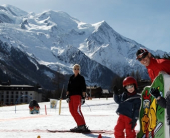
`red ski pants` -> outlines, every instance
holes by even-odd
[[[126,138],[136,138],[136,134],[134,128],[132,131],[130,121],[131,123],[132,119],[124,115],[119,115],[119,117],[117,121],[117,123],[114,129],[114,132],[115,138],[125,138],[124,130],[125,128]]]
[[[84,117],[81,111],[81,96],[79,95],[72,95],[74,96],[70,96],[69,107],[70,112],[77,124],[77,126],[84,125],[85,125],[85,122]]]

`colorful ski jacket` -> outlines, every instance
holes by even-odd
[[[156,78],[160,71],[163,71],[167,73],[168,74],[170,74],[170,60],[166,59],[156,59],[151,57],[150,59],[150,63],[149,66],[146,67],[148,71],[149,77],[150,77],[152,82],[153,82],[155,78]]]
[[[114,95],[114,99],[117,104],[119,104],[118,108],[116,112],[117,114],[121,114],[127,116],[132,119],[136,119],[136,121],[139,117],[139,111],[141,104],[141,95],[137,94],[136,93],[135,91],[133,95],[129,95],[128,92],[125,92],[119,95]]]
[[[67,91],[69,91],[69,96],[76,95],[81,95],[82,97],[82,92],[86,92],[86,85],[84,77],[82,75],[78,74],[75,78],[75,75],[72,75],[69,80],[67,88]]]
[[[161,106],[162,107],[167,109],[167,117],[166,115],[167,119],[167,122],[169,126],[170,124],[170,91],[168,91],[166,95],[166,98],[162,97],[158,100],[157,99],[157,104]]]

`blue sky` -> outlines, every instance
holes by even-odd
[[[40,13],[46,10],[62,11],[66,12],[71,16],[76,18],[83,22],[88,23],[96,23],[104,20],[116,31],[122,35],[135,41],[153,50],[157,50],[157,49],[165,51],[170,53],[170,0],[0,0],[0,5],[5,4],[9,4],[17,7],[28,12]]]

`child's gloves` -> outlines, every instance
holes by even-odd
[[[156,99],[161,96],[159,91],[158,88],[154,89],[156,88],[151,88],[150,92]]]
[[[85,97],[82,97],[81,100],[81,104],[82,106],[85,102]]]
[[[66,102],[69,103],[70,99],[69,95],[66,95]]]
[[[131,126],[132,131],[136,125],[137,120],[135,119],[134,119],[130,122]]]
[[[119,91],[115,85],[113,88],[113,93],[117,95],[121,94],[120,93],[120,88]]]

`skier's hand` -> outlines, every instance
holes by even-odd
[[[85,102],[85,97],[82,97],[81,100],[81,104],[82,106]]]
[[[113,93],[117,95],[121,94],[120,93],[120,89],[118,90],[117,86],[114,86],[113,89]]]
[[[133,130],[135,128],[137,120],[135,119],[134,119],[128,124],[131,124],[131,129]]]
[[[70,99],[69,95],[66,95],[66,102],[69,103]]]
[[[151,88],[150,92],[152,96],[154,96],[156,99],[161,96],[159,91],[158,88]]]

